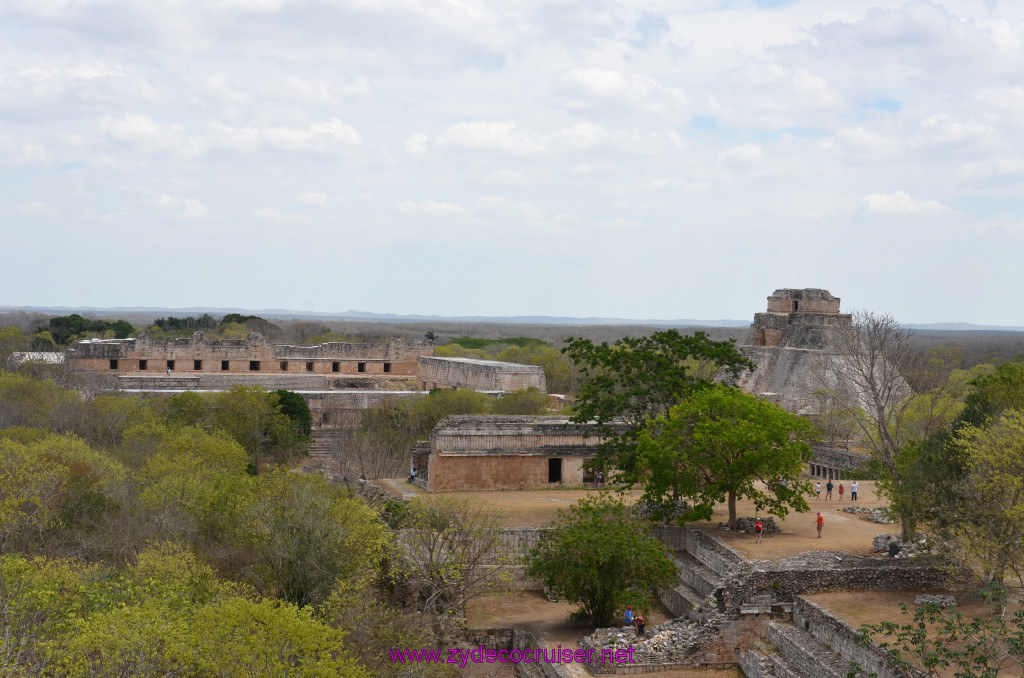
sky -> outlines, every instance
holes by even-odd
[[[913,323],[951,321],[1024,326],[1024,1],[645,0],[0,0],[0,305],[277,308],[329,312],[353,309],[396,314],[593,316],[627,318],[750,319],[776,287],[821,287],[842,298],[843,310],[870,309]]]

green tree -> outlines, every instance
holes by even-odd
[[[298,434],[307,437],[311,435],[312,427],[312,415],[308,406],[302,396],[292,391],[280,389],[272,392],[278,396],[278,408],[280,412],[290,419]]]
[[[966,462],[967,470],[963,477],[956,523],[951,526],[950,533],[959,553],[968,554],[984,571],[990,581],[1001,583],[1007,573],[1012,573],[1020,584],[1024,584],[1024,411],[1009,408],[990,426],[983,428],[968,425],[958,432],[955,440]]]
[[[370,674],[344,652],[342,641],[347,634],[316,619],[311,608],[268,600],[252,601],[239,597],[231,597],[200,609],[187,636],[194,644],[196,676],[301,676],[305,678],[370,678]],[[374,615],[370,615],[365,623],[375,624]]]
[[[566,600],[579,606],[577,614],[596,626],[608,626],[625,606],[646,610],[654,603],[656,591],[677,581],[678,572],[662,544],[648,533],[648,525],[633,514],[622,502],[604,494],[582,499],[567,512],[561,512],[550,534],[529,554],[528,565],[530,575],[539,578],[547,588]]]
[[[61,465],[47,462],[40,453],[40,448],[44,443],[25,445],[6,439],[0,439],[0,553],[8,552],[23,539],[34,533],[38,539],[42,532],[58,523],[63,493],[68,479],[68,469]]]
[[[385,530],[375,513],[359,498],[343,490],[332,487],[318,474],[308,475],[277,471],[262,478],[263,496],[253,509],[258,531],[257,543],[260,549],[260,569],[264,581],[287,601],[302,606],[323,603],[339,581],[360,589],[376,574],[387,542]]]
[[[743,368],[753,369],[754,365],[739,354],[733,341],[713,341],[702,331],[686,337],[673,329],[638,338],[626,337],[609,346],[606,342],[596,346],[588,339],[569,339],[564,351],[582,372],[584,379],[576,396],[573,420],[582,423],[594,422],[599,433],[606,437],[597,460],[598,465],[620,469],[619,479],[631,484],[639,479],[636,455],[636,443],[641,431],[650,419],[667,414],[670,408],[695,391],[710,386],[712,377],[723,370],[736,377]]]
[[[491,403],[491,413],[496,414],[519,415],[540,415],[547,411],[549,402],[547,394],[534,387],[508,393]]]
[[[304,453],[306,440],[296,429],[291,420],[278,409],[278,396],[274,393],[268,393],[258,386],[235,385],[229,389],[212,395],[211,426],[227,432],[245,448],[255,469],[260,456],[270,456],[276,462],[281,463],[298,454]]]
[[[978,593],[992,606],[992,614],[967,617],[955,607],[946,607],[934,602],[919,606],[914,610],[911,623],[901,624],[891,621],[861,626],[859,640],[865,644],[870,642],[887,651],[903,669],[913,669],[931,677],[954,675],[958,678],[995,678],[999,675],[1019,674],[1024,664],[1024,606],[1011,613],[1006,610],[1007,590],[991,585]],[[908,615],[908,607],[902,603],[901,614]]]
[[[730,529],[737,529],[737,498],[750,498],[758,509],[783,517],[792,509],[802,512],[809,508],[803,495],[811,491],[809,482],[799,480],[806,461],[811,458],[812,427],[809,422],[785,411],[771,403],[728,386],[718,385],[696,392],[647,425],[638,443],[638,466],[644,478],[644,501],[666,512],[683,501],[692,502],[692,506],[679,520],[709,519],[716,505],[724,500],[728,501]]]
[[[16,326],[7,326],[0,329],[0,370],[4,367],[8,358],[12,353],[27,351],[31,348],[31,338],[26,335]]]

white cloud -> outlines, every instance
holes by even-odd
[[[201,154],[202,146],[198,139],[191,138],[183,125],[177,123],[165,124],[141,114],[131,113],[119,117],[105,116],[100,119],[98,125],[100,133],[113,140],[130,145],[143,152],[161,152],[174,151],[191,156]]]
[[[407,200],[399,203],[397,206],[398,211],[404,214],[412,215],[435,216],[453,216],[462,214],[465,210],[462,206],[456,203],[446,202],[441,202],[430,200],[415,202]]]
[[[229,125],[220,121],[214,121],[208,126],[205,137],[210,145],[244,153],[252,153],[264,147],[285,151],[305,151],[329,153],[362,144],[362,138],[355,128],[337,118],[331,118],[325,122],[315,123],[300,127],[278,126],[259,127],[249,126],[240,127]]]
[[[867,213],[885,216],[929,216],[952,213],[949,208],[936,201],[916,201],[904,191],[897,191],[890,194],[882,194],[878,193],[865,196],[862,201],[864,208]]]
[[[429,140],[429,136],[424,134],[414,134],[405,141],[405,149],[407,153],[414,154],[421,154],[426,153]]]
[[[546,141],[537,134],[520,129],[515,121],[507,120],[503,121],[476,121],[459,123],[448,128],[435,137],[435,142],[440,146],[482,151],[494,151],[518,155],[529,154],[540,154],[546,152],[549,147]]]
[[[301,204],[309,206],[322,206],[327,204],[329,196],[325,193],[319,192],[303,192],[297,197],[297,201]]]
[[[670,189],[672,191],[687,194],[702,194],[710,192],[712,188],[712,184],[702,181],[690,181],[670,179],[654,179],[649,184],[650,188],[656,190]]]
[[[274,207],[265,207],[253,212],[253,216],[259,219],[273,223],[280,224],[295,224],[305,222],[308,218],[304,213],[287,213]]]
[[[178,217],[183,219],[194,220],[204,217],[208,212],[207,207],[199,200],[195,198],[186,198],[174,197],[168,194],[164,194],[156,198],[149,200],[146,204],[162,209],[176,212]]]
[[[599,124],[591,122],[580,122],[545,133],[522,129],[514,120],[498,121],[476,121],[459,123],[448,128],[433,138],[436,146],[528,156],[589,150],[610,138],[608,131]]]
[[[752,143],[746,143],[726,149],[722,154],[722,159],[725,164],[738,167],[747,167],[759,164],[764,160],[764,152],[762,146]]]

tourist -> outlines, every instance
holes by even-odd
[[[820,481],[818,481],[816,485],[816,489],[817,499],[820,500],[821,498],[821,489],[822,489]]]
[[[830,478],[826,485],[826,500],[830,501],[832,497],[832,492],[834,486]]]
[[[627,606],[625,612],[625,626],[633,626],[633,614],[630,606]]]
[[[857,481],[853,481],[851,484],[851,501],[858,501],[858,487],[859,485]]]
[[[641,638],[645,637],[645,631],[646,623],[642,615],[638,614],[635,618],[635,621],[637,629],[637,636]]]
[[[754,530],[755,534],[755,543],[762,543],[762,531],[763,525],[761,520],[758,516],[755,520]]]
[[[839,497],[839,501],[843,500],[844,491],[844,486],[842,482],[840,482],[838,490]]]
[[[417,471],[414,467],[411,471],[408,481],[410,483],[414,483],[415,480],[417,475]]]
[[[816,520],[817,538],[821,539],[821,535],[824,521],[822,514],[818,511]]]

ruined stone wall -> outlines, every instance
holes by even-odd
[[[743,605],[757,595],[770,595],[776,600],[790,600],[800,594],[844,589],[895,590],[929,587],[944,587],[950,575],[947,571],[924,559],[910,559],[904,560],[856,556],[840,552],[820,551],[807,553],[777,561],[756,561],[750,564],[736,580],[730,582],[725,592],[724,604],[727,612],[738,613]]]
[[[800,289],[785,288],[776,290],[768,299],[767,308],[769,312],[782,313],[788,313],[796,311],[803,311],[819,313],[839,313],[840,299],[830,294],[827,290],[814,288]]]
[[[546,392],[546,385],[543,368],[537,366],[486,360],[424,356],[418,359],[418,375],[426,390],[437,388],[468,388],[509,392],[534,387]]]

